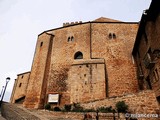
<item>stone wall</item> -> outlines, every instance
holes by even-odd
[[[71,86],[67,85],[67,81],[71,79],[68,72],[71,68],[71,66],[74,62],[74,54],[79,51],[83,53],[83,59],[84,61],[88,59],[96,58],[96,59],[100,58],[105,60],[105,76],[107,80],[107,89],[104,94],[110,97],[113,96],[123,95],[127,93],[134,93],[138,91],[138,87],[135,68],[132,59],[131,53],[133,46],[138,26],[138,24],[134,23],[85,23],[87,24],[82,24],[74,26],[66,27],[62,29],[56,29],[48,33],[55,34],[54,41],[52,46],[51,65],[48,86],[48,93],[58,93],[62,94],[61,100],[61,104],[70,103],[70,92],[67,88]],[[68,38],[73,36],[74,40],[72,41],[68,41]],[[59,85],[58,83],[64,83],[64,87]],[[98,92],[100,91],[95,91],[95,94],[99,95]],[[110,32],[112,35],[112,38],[109,38]],[[102,98],[102,96],[97,96],[97,98]],[[64,93],[67,94],[63,98]],[[84,89],[83,87],[79,92]],[[91,79],[97,79],[94,77]],[[101,84],[106,84],[105,82]],[[62,90],[61,88],[66,88]],[[83,81],[83,79],[80,80]],[[81,73],[84,74],[86,73]]]
[[[107,107],[112,106],[114,109],[116,104],[118,101],[125,101],[126,104],[129,105],[129,112],[134,113],[142,114],[145,113],[156,113],[159,108],[156,98],[154,91],[150,90],[145,90],[147,91],[143,91],[135,94],[130,94],[118,97],[113,98],[109,98],[97,101],[87,102],[89,103],[80,104],[85,108],[95,108],[95,109],[102,106],[106,106]]]
[[[92,33],[91,50],[92,58],[104,58],[105,60],[106,70],[108,77],[108,96],[110,97],[123,95],[127,93],[136,93],[138,90],[138,86],[137,82],[135,65],[133,63],[131,54],[135,40],[136,35],[138,27],[138,24],[134,23],[107,23],[109,24],[103,23],[93,23],[91,27]]]
[[[41,35],[38,38],[36,47],[35,52],[34,58],[32,66],[31,71],[27,93],[24,104],[22,104],[26,107],[37,108],[43,108],[43,107],[45,100],[45,93],[47,81],[44,81],[45,77],[48,74],[45,74],[47,70],[47,68],[50,69],[47,66],[47,65],[49,58],[48,53],[49,55],[50,46],[51,48],[50,44],[52,37],[53,36],[45,33]]]
[[[129,93],[134,93],[138,91],[137,81],[136,76],[135,68],[133,63],[131,53],[132,49],[138,26],[138,23],[110,22],[104,22],[105,18],[101,18],[101,22],[98,21],[94,22],[88,22],[74,25],[66,26],[48,31],[46,31],[39,35],[38,39],[29,82],[29,86],[27,90],[27,96],[25,100],[24,106],[29,107],[42,108],[48,101],[48,94],[60,94],[60,99],[59,104],[61,105],[68,104],[79,99],[79,102],[89,101],[95,99],[101,99],[109,96],[110,97],[123,95]],[[81,52],[83,56],[83,60],[81,65],[75,65],[74,66],[74,62],[78,61],[74,57],[77,52]],[[93,61],[93,59],[102,59],[104,60],[103,64],[95,63],[87,63],[89,67],[85,67],[88,60]],[[84,94],[85,89],[86,94],[80,100],[77,96],[78,92]],[[71,82],[75,77],[73,76],[79,77],[77,83]],[[78,87],[78,91],[75,95],[72,91],[76,91],[77,84],[82,87]],[[82,85],[85,84],[85,80],[88,81],[87,85]],[[97,81],[97,83],[93,84],[90,82]],[[51,40],[51,33],[54,36]],[[71,70],[74,76],[69,73]],[[85,77],[81,77],[82,74]],[[73,89],[70,89],[71,85]],[[93,86],[93,92],[91,89]],[[83,68],[79,69],[80,66]]]
[[[47,90],[47,92],[46,94],[56,93],[60,94],[60,104],[62,105],[71,103],[70,102],[70,92],[69,90],[70,84],[68,84],[69,79],[69,71],[73,62],[74,62],[74,57],[75,53],[79,51],[83,54],[83,60],[90,59],[90,32],[89,28],[90,28],[89,24],[81,24],[79,25],[71,26],[62,28],[60,29],[56,29],[52,31],[51,31],[47,33],[53,34],[55,35],[53,41],[52,48],[51,61],[49,75]]]
[[[105,68],[104,59],[91,59],[87,60],[75,60],[75,61],[71,67],[69,73],[69,78],[68,83],[70,94],[70,103],[86,102],[89,101],[99,99],[106,98],[106,85]]]

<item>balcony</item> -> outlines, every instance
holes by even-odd
[[[156,62],[155,61],[151,59],[151,57],[149,53],[147,53],[144,58],[143,60],[144,64],[147,69],[152,69],[154,66]]]

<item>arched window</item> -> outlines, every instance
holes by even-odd
[[[68,37],[68,42],[72,41],[70,39],[72,38]]]
[[[112,39],[112,35],[113,34],[109,33],[109,39]]]
[[[72,35],[71,40],[72,41],[74,41],[74,37]]]
[[[113,39],[116,39],[116,36],[114,32],[113,35]]]
[[[75,59],[83,59],[83,56],[82,52],[79,51],[75,53],[74,58]]]

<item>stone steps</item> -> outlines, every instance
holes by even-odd
[[[29,109],[23,108],[22,106],[14,104],[7,103],[3,103],[2,108],[2,115],[8,120],[84,120],[84,113],[70,112],[57,112],[45,110]],[[111,113],[99,113],[99,120],[113,120],[113,114]],[[96,120],[96,114],[95,112],[91,112],[86,114],[90,114],[92,117],[93,118],[89,120]],[[125,120],[123,119],[118,118],[117,113],[116,116],[116,120]]]
[[[4,103],[3,102],[2,109],[2,116],[8,120],[41,120],[39,118],[22,109],[12,104]]]

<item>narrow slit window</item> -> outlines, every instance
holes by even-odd
[[[70,36],[69,38],[68,36],[68,42],[72,41],[71,40]]]
[[[44,46],[43,45],[43,42],[41,42],[40,47]]]
[[[112,39],[112,35],[113,34],[109,33],[109,39]]]
[[[114,32],[113,35],[113,39],[116,39],[116,36]]]
[[[74,41],[74,37],[72,35],[71,40],[72,41]]]
[[[21,84],[20,82],[19,87],[21,87],[22,83]]]

